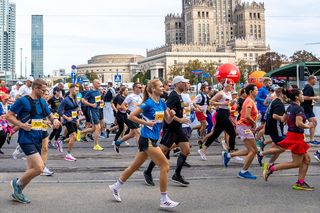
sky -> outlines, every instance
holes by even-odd
[[[44,73],[52,76],[52,70],[63,68],[69,73],[72,65],[86,64],[91,57],[102,54],[113,54],[117,53],[146,55],[146,49],[152,49],[164,45],[165,41],[164,18],[168,13],[181,13],[182,1],[176,0],[101,0],[11,0],[16,6],[16,70],[19,77],[20,71],[20,48],[22,48],[22,59],[23,75],[26,66],[30,75],[31,69],[30,65],[31,53],[31,15],[44,15]],[[320,0],[305,0],[301,1],[283,0],[265,0],[266,16],[266,40],[272,50],[290,56],[297,50],[308,50],[320,58],[320,44],[306,45],[308,43],[320,42],[320,29],[319,25],[320,17],[318,10],[320,6]],[[27,57],[27,66],[24,64]]]

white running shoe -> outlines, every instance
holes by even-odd
[[[52,176],[54,173],[51,171],[46,167],[45,167],[41,175],[44,176]]]
[[[116,201],[121,202],[122,201],[120,195],[119,191],[121,190],[116,190],[114,187],[114,185],[109,185],[109,189],[111,190],[113,195],[116,200]]]
[[[115,141],[113,141],[112,144],[113,147],[115,145]]]
[[[236,161],[243,162],[245,160],[243,158],[236,156],[231,158]]]
[[[200,156],[203,161],[207,161],[206,155],[202,149],[199,149],[198,152]]]
[[[70,154],[67,154],[65,158],[66,161],[76,161],[77,159]]]
[[[126,146],[129,146],[131,144],[127,141],[124,142]]]
[[[12,155],[13,159],[16,159],[14,160],[19,159],[23,159],[21,158],[25,157],[25,155],[20,146],[21,145],[18,145]]]
[[[160,198],[160,208],[174,208],[176,207],[181,203],[173,201],[169,198],[166,199],[168,200],[161,200]]]

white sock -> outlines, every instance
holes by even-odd
[[[247,172],[247,170],[243,170],[243,169],[240,171],[242,174]]]
[[[227,157],[230,158],[231,158],[231,154],[229,153],[227,153]]]
[[[166,192],[161,192],[161,195],[160,200],[163,201],[167,201],[168,200],[168,196]]]
[[[114,183],[114,187],[116,190],[120,190],[120,189],[124,183],[122,181],[121,182],[119,178],[115,184]]]

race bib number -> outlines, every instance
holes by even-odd
[[[252,134],[252,131],[249,129],[247,129],[243,131],[245,132],[243,133],[248,134]]]
[[[59,119],[59,114],[58,113],[54,113],[53,116],[53,118],[58,119]]]
[[[95,96],[95,103],[99,103],[101,100],[101,96]]]
[[[155,113],[155,119],[157,123],[162,123],[164,118],[164,111],[159,111]]]
[[[42,130],[43,122],[43,120],[41,119],[32,119],[31,124],[32,130]]]
[[[77,96],[77,102],[80,102],[81,101],[81,97]]]
[[[102,103],[101,101],[100,106],[102,109],[105,105],[105,103],[103,102]]]
[[[42,126],[42,131],[47,131],[49,127],[48,124],[43,123]]]
[[[72,111],[72,118],[76,118],[77,116],[77,111]]]

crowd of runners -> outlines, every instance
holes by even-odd
[[[291,188],[298,190],[315,190],[305,180],[311,159],[308,153],[309,146],[319,146],[320,142],[315,140],[315,132],[317,121],[313,108],[314,103],[320,99],[315,93],[313,87],[317,81],[316,76],[309,76],[303,91],[294,85],[283,87],[272,83],[272,79],[264,78],[262,87],[258,89],[256,85],[248,84],[236,92],[234,82],[230,79],[223,79],[220,91],[212,89],[207,83],[203,83],[197,95],[190,94],[190,81],[182,76],[176,76],[170,81],[150,80],[146,85],[136,82],[130,90],[124,86],[115,89],[111,81],[107,87],[102,87],[100,79],[95,79],[91,85],[70,84],[67,90],[62,83],[55,87],[49,88],[44,80],[28,77],[24,83],[19,81],[10,91],[2,80],[0,84],[0,154],[4,154],[1,149],[7,143],[18,143],[12,155],[14,159],[25,158],[27,163],[26,171],[18,178],[11,181],[13,199],[22,203],[30,203],[29,199],[23,194],[23,190],[33,178],[42,175],[50,176],[54,173],[46,166],[48,158],[48,149],[52,148],[65,153],[65,161],[76,162],[77,153],[72,150],[76,141],[87,143],[93,141],[92,150],[99,152],[104,150],[100,143],[101,138],[114,137],[112,144],[116,153],[121,153],[121,148],[132,138],[137,146],[136,155],[131,164],[121,174],[116,182],[109,187],[115,199],[121,203],[120,191],[125,182],[150,157],[150,161],[143,173],[146,185],[155,186],[152,174],[153,168],[157,165],[160,170],[160,208],[174,208],[180,203],[170,199],[167,190],[170,150],[178,157],[171,181],[187,187],[190,183],[182,176],[183,166],[190,166],[187,161],[191,146],[189,141],[193,131],[197,132],[199,160],[206,161],[209,147],[214,143],[220,143],[224,150],[222,154],[222,166],[227,167],[231,158],[244,162],[237,176],[246,179],[257,179],[249,170],[255,157],[262,168],[263,177],[266,182],[276,171],[298,168],[298,180]],[[277,163],[278,156],[289,149],[292,154],[292,161]],[[236,142],[237,136],[243,142],[244,149],[238,150]],[[312,155],[320,162],[320,149]],[[310,141],[305,140],[305,129],[309,129]],[[11,140],[14,134],[18,134],[17,141]],[[268,155],[272,155],[268,161],[263,158]]]

